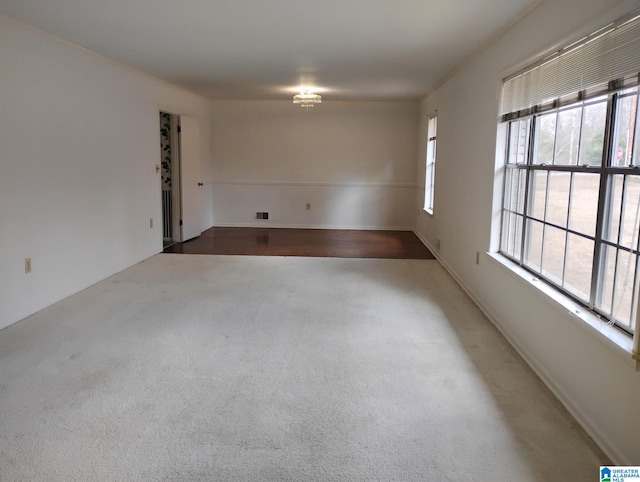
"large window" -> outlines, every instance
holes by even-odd
[[[639,92],[640,49],[638,37],[640,21],[627,19],[512,78],[506,80],[503,90],[503,121],[505,125],[506,153],[500,252],[592,310],[625,332],[633,335],[635,331],[640,243],[640,164],[637,145],[640,141]],[[623,70],[604,69],[601,64],[609,61],[608,52],[613,59],[624,58]],[[630,38],[636,38],[630,56],[623,58]],[[602,70],[587,83],[591,68]],[[550,98],[547,91],[554,90],[558,93]]]
[[[426,163],[425,190],[424,209],[431,214],[433,213],[434,199],[435,172],[436,162],[437,123],[437,117],[431,117],[428,124],[428,134],[426,148]]]

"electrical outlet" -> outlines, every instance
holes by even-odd
[[[268,218],[269,220],[269,214],[268,212],[264,212],[263,215],[263,219],[267,220]]]
[[[150,218],[149,225],[150,228],[153,228],[153,218]]]
[[[32,258],[25,258],[25,274],[31,273],[32,268],[31,259]]]
[[[306,203],[306,210],[310,210],[311,209],[311,205],[310,203]]]

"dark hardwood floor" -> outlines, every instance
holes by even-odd
[[[274,256],[332,257],[357,258],[429,259],[435,258],[413,232],[403,231],[341,230],[311,229],[255,228],[236,228],[214,227],[206,231],[199,237],[183,243],[176,243],[164,249],[163,253],[237,255]]]

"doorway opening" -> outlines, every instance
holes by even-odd
[[[164,112],[160,112],[159,116],[160,126],[160,166],[162,201],[163,247],[167,247],[181,240],[181,216],[180,173],[179,116]]]

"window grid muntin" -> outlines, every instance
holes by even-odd
[[[603,102],[603,97],[594,98],[587,101],[580,101],[549,111],[545,111],[544,115],[556,114],[560,110],[567,110],[581,105],[580,139],[578,143],[577,165],[533,164],[536,138],[536,119],[544,114],[530,114],[522,118],[515,118],[508,121],[507,138],[505,158],[507,161],[503,196],[514,194],[512,189],[507,189],[507,184],[513,182],[515,172],[524,170],[526,174],[524,201],[524,214],[512,209],[513,200],[509,199],[509,205],[503,198],[503,221],[507,216],[514,220],[521,216],[521,229],[519,233],[521,248],[519,254],[514,249],[505,254],[503,241],[499,242],[501,253],[526,269],[604,318],[623,331],[632,335],[635,328],[632,316],[628,317],[628,324],[617,318],[612,305],[610,317],[601,307],[604,273],[601,251],[606,245],[616,250],[615,268],[617,271],[619,250],[629,253],[635,261],[631,310],[632,315],[638,302],[636,290],[639,281],[638,266],[640,258],[640,235],[636,241],[636,249],[626,247],[620,244],[620,234],[614,242],[603,239],[603,223],[605,209],[611,211],[610,186],[614,175],[623,174],[626,181],[628,176],[640,176],[640,166],[636,165],[637,139],[640,128],[640,106],[636,106],[633,143],[632,166],[614,166],[613,161],[615,136],[614,131],[618,119],[616,110],[619,94],[615,92],[608,95],[602,161],[599,166],[581,163],[585,107]],[[539,170],[546,170],[548,177],[550,172],[569,172],[571,176],[570,190],[567,211],[567,226],[563,227],[531,215],[529,207],[531,201],[532,173]],[[573,183],[574,173],[600,174],[600,189],[598,195],[598,214],[596,220],[596,232],[593,236],[570,228],[571,204],[573,200]],[[581,299],[564,287],[569,234],[579,236],[594,243],[591,272],[591,290],[588,300]],[[547,226],[563,230],[565,235],[565,246],[561,285],[543,275],[545,236]],[[524,164],[512,163],[512,129],[515,123],[520,130],[522,120],[528,120],[528,154]],[[539,271],[532,268],[526,259],[530,249],[529,241],[530,227],[533,222],[541,223],[543,228]],[[547,176],[544,213],[545,219],[548,206],[550,180]],[[620,218],[617,229],[622,229],[622,213],[625,203],[621,199]],[[625,97],[640,95],[635,87],[633,92],[625,93]],[[611,302],[615,304],[615,293],[611,293]],[[616,286],[617,272],[613,279]],[[514,227],[509,225],[509,234]],[[558,124],[556,120],[556,134]]]

